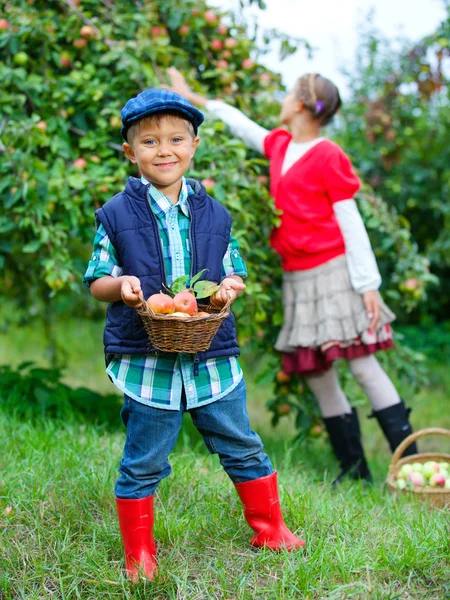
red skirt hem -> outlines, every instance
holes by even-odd
[[[381,350],[387,350],[394,347],[393,339],[389,339],[371,344],[352,344],[346,347],[341,347],[338,345],[334,345],[323,351],[319,348],[312,348],[298,347],[295,352],[287,353],[283,353],[282,360],[282,367],[284,372],[288,374],[312,375],[321,373],[331,368],[333,362],[338,359],[343,359],[350,360],[375,353]]]

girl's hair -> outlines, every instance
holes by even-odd
[[[341,100],[338,89],[331,81],[318,74],[312,73],[301,76],[297,81],[295,91],[296,98],[302,102],[308,110],[310,110],[315,118],[319,119],[322,126],[329,124],[341,105]]]

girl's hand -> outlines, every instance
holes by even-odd
[[[143,303],[143,296],[140,281],[136,276],[130,276],[123,279],[121,286],[121,297],[124,303],[129,306],[135,308],[140,307]]]
[[[246,287],[241,278],[237,276],[229,276],[222,280],[220,289],[212,295],[210,301],[213,306],[219,307],[223,307],[230,298],[232,303],[237,297]]]
[[[363,300],[368,316],[371,320],[369,325],[371,330],[375,331],[379,322],[381,312],[380,307],[380,303],[377,291],[373,290],[371,291],[363,292]]]
[[[167,74],[169,75],[171,82],[170,86],[165,85],[161,85],[162,89],[167,89],[175,92],[189,100],[192,104],[201,106],[207,104],[207,98],[193,92],[189,85],[187,83],[183,75],[174,67],[169,67],[167,70]]]

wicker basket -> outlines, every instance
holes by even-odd
[[[445,462],[450,462],[450,455],[442,453],[421,453],[400,458],[407,447],[415,441],[425,436],[432,435],[441,435],[450,438],[450,431],[442,428],[427,428],[411,434],[398,446],[393,454],[386,482],[389,490],[392,494],[399,495],[413,495],[421,500],[427,500],[430,505],[441,508],[450,508],[450,489],[429,487],[417,489],[406,489],[401,490],[396,487],[396,476],[401,467],[405,464],[420,463],[424,463],[428,461]]]
[[[145,301],[137,311],[140,316],[151,343],[155,348],[163,352],[170,352],[193,353],[206,351],[209,347],[223,320],[228,317],[231,300],[226,303],[221,309],[210,305],[199,305],[202,311],[209,312],[209,316],[199,317],[190,317],[183,319],[164,314],[155,314]]]

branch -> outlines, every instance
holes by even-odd
[[[74,0],[62,0],[63,3],[74,13],[86,24],[93,28],[97,36],[103,40],[106,45],[110,48],[114,47],[114,42],[106,38],[103,38],[101,32],[92,21],[85,16],[82,11],[78,10],[73,1]],[[107,7],[109,5],[104,2],[104,3]]]

